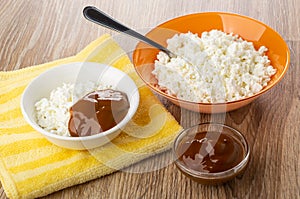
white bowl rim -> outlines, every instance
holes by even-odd
[[[33,79],[26,87],[22,94],[21,99],[21,111],[23,116],[27,123],[37,131],[48,137],[65,141],[85,141],[97,139],[97,138],[104,137],[118,130],[122,130],[123,127],[129,122],[136,112],[139,104],[140,98],[140,97],[137,86],[130,76],[129,76],[124,72],[110,65],[101,63],[93,62],[71,62],[69,63],[63,64],[55,66],[54,67],[47,70],[46,70]],[[107,66],[111,67],[110,69],[117,73],[121,74],[119,75],[124,75],[124,77],[129,78],[129,82],[130,80],[136,88],[132,89],[137,91],[134,96],[135,96],[136,106],[130,107],[128,112],[121,122],[117,123],[117,125],[110,129],[106,131],[96,134],[89,136],[77,137],[73,137],[63,136],[51,133],[45,130],[36,123],[31,120],[28,116],[27,112],[25,111],[23,101],[24,103],[24,98],[25,94],[27,91],[37,80],[50,71],[57,70],[60,68],[65,67],[69,65],[73,65],[76,64],[89,64],[103,66]],[[132,111],[129,110],[131,109]]]

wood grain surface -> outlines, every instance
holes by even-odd
[[[223,185],[213,187],[200,185],[184,177],[170,162],[170,151],[144,161],[125,170],[82,184],[62,190],[44,197],[48,199],[53,198],[267,198],[300,198],[300,150],[299,146],[300,136],[300,65],[299,61],[300,53],[300,20],[299,16],[300,4],[299,0],[227,0],[153,0],[149,1],[133,0],[0,0],[0,70],[5,71],[14,70],[74,55],[95,39],[105,33],[109,33],[119,40],[119,35],[85,20],[82,15],[82,9],[87,5],[94,5],[128,26],[138,30],[145,30],[174,17],[190,13],[209,11],[223,11],[237,13],[257,19],[272,27],[285,39],[291,49],[291,65],[284,79],[269,92],[249,105],[236,111],[212,116],[203,114],[199,115],[180,108],[163,99],[161,100],[167,108],[184,127],[207,121],[221,121],[242,131],[250,143],[252,153],[250,165],[243,176]],[[141,167],[162,165],[150,172],[137,172]],[[0,199],[7,198],[0,184]],[[121,43],[121,46],[126,48],[126,43]]]

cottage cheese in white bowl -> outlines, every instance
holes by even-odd
[[[133,80],[125,73],[111,66],[97,63],[85,62],[77,62],[58,66],[46,71],[34,79],[26,88],[21,99],[21,107],[22,113],[25,119],[32,127],[43,135],[51,142],[59,146],[70,149],[79,150],[90,149],[98,147],[105,144],[115,138],[134,115],[138,107],[139,101],[139,94],[138,89]],[[126,94],[129,104],[129,108],[127,113],[124,118],[113,127],[100,133],[92,135],[80,137],[71,137],[68,128],[68,122],[70,118],[70,107],[80,100],[85,95],[96,90],[103,90],[105,89],[112,89]]]

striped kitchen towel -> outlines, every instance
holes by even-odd
[[[162,105],[159,101],[143,83],[135,72],[129,59],[124,52],[112,38],[108,35],[104,35],[93,42],[75,56],[40,65],[25,68],[20,70],[8,72],[0,72],[0,179],[5,192],[9,198],[33,198],[43,196],[62,189],[100,177],[121,169],[160,152],[167,150],[177,134],[182,128],[172,116]],[[72,62],[84,62],[82,61],[107,63],[129,74],[134,80],[139,87],[140,97],[140,105],[135,115],[132,120],[135,125],[128,125],[126,128],[126,133],[122,132],[119,136],[110,143],[98,148],[90,150],[79,151],[64,149],[52,144],[25,122],[22,116],[20,108],[20,101],[23,90],[32,79],[44,71],[55,66]]]

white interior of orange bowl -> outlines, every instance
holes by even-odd
[[[79,149],[94,148],[108,142],[119,134],[121,129],[125,126],[135,113],[139,103],[139,94],[138,89],[131,78],[123,72],[113,67],[106,65],[97,63],[85,62],[77,62],[58,66],[48,70],[37,77],[27,86],[22,96],[21,103],[21,110],[26,121],[36,130],[42,133],[50,141],[60,146],[73,149]],[[55,88],[62,86],[63,83],[71,83],[86,82],[84,81],[100,82],[105,85],[110,85],[117,90],[125,92],[129,100],[130,106],[128,113],[123,120],[114,127],[102,133],[90,136],[82,137],[67,137],[58,135],[48,132],[39,126],[36,122],[34,104],[43,97],[49,98],[51,91]]]

